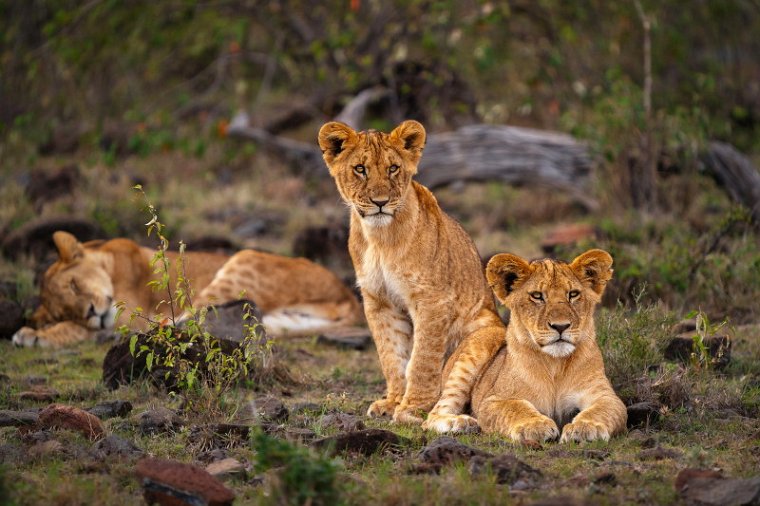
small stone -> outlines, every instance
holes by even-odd
[[[138,462],[135,470],[136,474],[142,481],[145,500],[149,504],[156,504],[169,506],[188,505],[228,506],[233,504],[235,494],[205,470],[197,466],[168,460],[152,458],[144,458]]]
[[[493,457],[488,457],[480,455],[476,455],[470,459],[468,468],[471,475],[475,476],[483,474],[489,470],[493,473],[498,484],[512,484],[519,480],[524,480],[529,483],[538,479],[542,475],[539,471],[519,460],[515,455],[509,454],[505,454]]]
[[[338,435],[319,439],[311,443],[312,447],[322,450],[329,449],[334,453],[348,452],[369,455],[389,449],[397,448],[408,441],[404,438],[402,438],[390,431],[379,429],[368,429],[366,430],[343,433]]]
[[[654,460],[675,459],[680,458],[683,454],[681,451],[670,448],[664,448],[658,445],[657,447],[643,450],[637,455],[640,460]]]
[[[361,430],[365,429],[365,425],[362,419],[358,416],[345,413],[332,413],[321,416],[318,421],[318,423],[322,428],[333,427],[345,432]]]
[[[64,452],[64,445],[60,442],[54,439],[38,443],[29,448],[28,452],[31,457],[44,457],[52,455],[59,454]]]
[[[631,429],[639,427],[646,428],[656,424],[659,421],[661,405],[653,402],[639,402],[627,407],[627,427]]]
[[[283,403],[282,401],[274,397],[267,397],[255,400],[252,407],[257,417],[269,421],[284,421],[288,418],[289,414],[287,407]]]
[[[743,479],[730,479],[721,477],[719,473],[711,470],[691,469],[684,469],[677,475],[675,483],[676,489],[684,499],[687,504],[695,504],[709,506],[729,505],[736,506],[755,505],[760,504],[760,476]]]
[[[140,432],[143,434],[153,434],[166,432],[175,430],[184,425],[183,420],[173,411],[164,407],[157,407],[157,408],[146,411],[138,415]]]
[[[30,390],[19,393],[19,400],[27,400],[39,402],[53,402],[61,395],[56,390],[45,387],[34,387]]]
[[[100,420],[95,416],[85,411],[75,407],[63,405],[52,404],[39,413],[39,426],[44,429],[50,429],[54,428],[74,430],[79,432],[91,439],[96,439],[103,436],[105,432]]]
[[[339,348],[358,350],[362,351],[367,349],[370,345],[372,341],[371,334],[368,329],[357,327],[348,327],[330,330],[324,332],[317,337],[317,343],[326,345],[335,346]]]
[[[111,435],[102,439],[94,444],[92,449],[96,456],[102,459],[109,457],[137,457],[144,454],[143,450],[138,447],[132,442],[116,435]]]
[[[128,415],[133,409],[132,405],[129,401],[116,400],[112,401],[104,402],[90,408],[87,411],[92,414],[103,420],[118,417],[122,418]]]
[[[38,423],[39,419],[39,416],[37,412],[29,411],[22,411],[0,410],[0,427],[9,426],[13,426],[17,427],[24,426],[32,426]]]
[[[489,453],[463,444],[451,437],[439,437],[419,452],[418,458],[421,462],[427,464],[440,468],[457,462],[468,461],[477,456],[486,458],[494,456]]]
[[[0,339],[10,339],[18,329],[20,329],[24,324],[24,310],[21,305],[14,301],[3,298],[0,297]]]
[[[583,449],[582,454],[584,458],[592,460],[603,461],[610,456],[610,452],[606,450],[595,450],[589,449],[584,451]]]
[[[233,458],[226,458],[224,459],[213,462],[206,467],[206,471],[213,476],[221,478],[238,475],[245,475],[245,465],[239,461]]]

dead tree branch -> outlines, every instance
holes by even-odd
[[[760,174],[750,159],[737,150],[730,144],[716,141],[709,143],[707,151],[702,155],[701,160],[707,173],[713,176],[718,183],[724,188],[733,200],[749,209],[754,223],[760,225]]]

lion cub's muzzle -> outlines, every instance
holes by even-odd
[[[85,316],[85,320],[88,328],[98,330],[111,328],[114,326],[116,313],[116,309],[113,305],[113,298],[110,296],[106,296],[105,299],[98,304],[94,303],[90,303]]]
[[[562,357],[570,355],[575,350],[575,333],[571,330],[571,323],[564,321],[562,322],[549,322],[548,326],[551,330],[541,336],[543,338],[539,344],[543,352],[556,357]]]

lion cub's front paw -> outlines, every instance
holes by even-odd
[[[479,432],[480,428],[476,419],[470,416],[466,415],[435,414],[431,413],[422,425],[423,430],[431,430],[440,433],[470,433]]]
[[[18,330],[12,337],[12,342],[15,346],[22,347],[32,347],[38,344],[39,338],[35,329],[30,328],[25,326]]]
[[[508,430],[508,436],[516,442],[522,443],[530,440],[535,441],[542,442],[555,439],[559,436],[559,430],[556,424],[552,419],[545,416],[537,416],[515,424]]]
[[[393,414],[393,421],[397,423],[408,423],[417,425],[421,425],[424,421],[421,415],[422,415],[424,410],[406,405],[403,402],[397,406]]]
[[[391,399],[384,398],[376,401],[371,404],[367,412],[367,416],[374,418],[386,416],[393,416],[397,406],[399,405],[399,402]]]
[[[577,442],[590,441],[601,439],[607,442],[610,438],[610,433],[604,424],[594,422],[582,421],[576,421],[563,426],[562,435],[560,441],[562,443],[573,441]]]

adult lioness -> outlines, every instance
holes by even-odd
[[[625,406],[615,393],[605,375],[601,352],[597,346],[593,312],[612,274],[612,258],[607,252],[595,249],[578,256],[571,264],[550,260],[529,262],[510,254],[501,254],[492,258],[487,267],[487,277],[497,296],[512,312],[506,334],[506,345],[494,358],[474,387],[472,395],[472,409],[483,431],[501,433],[516,441],[553,439],[560,435],[559,428],[566,421],[561,433],[561,442],[607,439],[625,429],[627,414]]]
[[[351,209],[349,249],[363,297],[366,317],[376,345],[387,386],[386,396],[374,402],[368,409],[368,416],[392,415],[394,421],[422,423],[421,414],[434,406],[441,392],[440,378],[446,356],[464,341],[472,344],[461,355],[474,358],[470,368],[462,368],[449,376],[449,383],[468,390],[483,363],[478,357],[491,357],[503,340],[504,327],[497,313],[475,246],[461,227],[442,211],[431,191],[413,180],[426,138],[424,127],[416,121],[405,121],[389,134],[373,131],[357,132],[343,123],[331,122],[321,128],[318,139],[326,163],[342,197]],[[473,418],[457,414],[460,407],[447,405],[440,413],[442,423],[461,429],[474,424]]]
[[[140,308],[144,316],[154,317],[161,302],[168,298],[166,291],[154,291],[148,283],[160,277],[149,264],[155,252],[127,239],[118,239],[81,243],[70,233],[59,231],[52,236],[60,257],[46,272],[42,282],[39,307],[32,316],[37,330],[25,326],[13,336],[14,344],[26,346],[61,346],[91,338],[96,331],[128,323],[133,310]],[[199,292],[193,301],[195,308],[236,299],[242,294],[255,301],[264,314],[264,324],[268,331],[277,334],[290,332],[303,333],[326,327],[361,323],[362,317],[360,305],[350,289],[328,270],[304,258],[289,258],[245,249],[232,256],[211,253],[189,252],[184,253],[184,272],[193,289]],[[166,252],[172,264],[170,271],[170,287],[175,287],[178,253]],[[129,323],[136,330],[143,330],[147,325],[146,320],[138,318]],[[159,311],[166,315],[173,310],[178,318],[180,309],[164,306]],[[117,322],[115,305],[124,301],[124,309]]]

